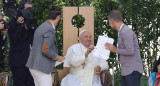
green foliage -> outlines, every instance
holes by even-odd
[[[125,24],[133,26],[132,27],[132,28],[137,35],[139,42],[139,43],[141,50],[141,55],[144,65],[144,72],[146,76],[147,72],[151,73],[151,69],[152,69],[153,65],[152,60],[156,60],[158,53],[156,53],[160,50],[158,47],[158,38],[160,35],[160,30],[159,26],[160,14],[160,3],[156,3],[158,2],[155,0],[154,1],[150,0],[146,1],[130,0],[129,1],[123,0],[116,2],[118,1],[106,0],[101,0],[98,2],[94,2],[94,4],[92,4],[95,8],[95,43],[97,40],[98,35],[105,33],[110,37],[114,38],[115,40],[114,45],[116,45],[117,37],[117,32],[113,31],[108,24],[106,25],[104,21],[104,20],[108,20],[107,18],[108,12],[114,9],[117,9],[121,11],[123,18]],[[115,59],[116,56],[113,54],[111,54],[111,58]],[[152,68],[148,70],[145,68]],[[109,65],[112,66],[112,64]],[[147,64],[146,62],[147,59]]]
[[[119,69],[113,73],[115,74],[114,77],[114,86],[121,86],[121,69]]]
[[[80,28],[84,26],[84,22],[85,20],[83,16],[81,15],[75,15],[72,19],[72,25],[77,28]]]
[[[140,83],[140,86],[147,86],[148,78],[150,77],[143,75],[142,75]]]
[[[48,10],[54,5],[59,7],[62,8],[65,6],[93,6],[94,8],[94,36],[95,36],[94,40],[94,44],[96,44],[98,36],[100,35],[107,34],[109,38],[110,37],[115,39],[114,45],[116,46],[118,37],[118,35],[117,31],[111,29],[111,28],[108,23],[106,24],[105,20],[108,20],[107,16],[110,11],[114,9],[119,9],[122,14],[123,18],[123,22],[128,25],[132,26],[132,28],[136,34],[138,38],[139,43],[141,50],[141,55],[143,63],[144,69],[144,75],[141,79],[141,86],[146,86],[147,81],[148,77],[146,76],[152,72],[153,66],[157,60],[158,52],[160,53],[160,44],[158,44],[158,36],[160,39],[160,4],[159,0],[127,0],[129,1],[123,0],[32,0],[36,15],[37,21],[39,25],[45,21],[47,21],[46,20],[48,16]],[[114,66],[117,70],[116,69],[114,73],[115,75],[115,86],[120,86],[120,68],[119,61],[117,61],[116,54],[112,53],[111,52],[110,58],[112,58],[108,60],[109,66],[112,69]],[[58,51],[59,55],[62,55],[63,51],[63,20],[58,27],[56,29],[56,35],[58,47]],[[6,49],[5,54],[6,52],[6,57],[8,57],[9,45],[9,41],[8,40],[5,47]],[[6,67],[5,72],[9,71],[8,63],[8,59],[6,59]],[[0,9],[2,9],[2,0],[0,0]],[[58,67],[58,68],[62,68],[62,65]],[[83,24],[84,23],[80,23],[79,25]],[[82,21],[78,20],[76,20],[80,22]]]
[[[116,71],[115,71],[114,75],[115,73],[114,78],[114,86],[121,86],[121,70],[119,69]],[[147,86],[148,78],[150,77],[143,75],[142,76],[140,82],[140,86]]]

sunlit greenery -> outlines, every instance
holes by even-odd
[[[116,31],[112,30],[108,23],[107,25],[105,20],[108,20],[107,16],[110,11],[114,9],[119,9],[122,14],[123,18],[123,22],[131,27],[137,35],[139,42],[139,43],[141,50],[141,55],[143,63],[144,68],[144,72],[141,83],[141,86],[146,86],[148,74],[152,73],[153,66],[157,60],[158,52],[160,55],[160,40],[157,39],[159,38],[160,39],[160,1],[158,0],[108,0],[32,0],[33,2],[33,6],[35,7],[35,11],[37,20],[37,23],[40,24],[46,20],[48,15],[48,9],[52,6],[54,5],[59,7],[63,9],[64,6],[93,6],[94,8],[94,35],[95,37],[94,44],[96,44],[98,36],[101,35],[106,34],[110,37],[115,39],[114,45],[116,46],[117,42],[117,35],[118,33]],[[110,58],[112,58],[108,60],[108,62],[111,70],[114,66],[117,70],[116,69],[114,73],[115,75],[115,86],[120,86],[120,68],[119,61],[116,61],[116,54],[111,53]],[[56,33],[59,54],[62,55],[63,50],[63,20],[60,25],[56,30],[57,30],[57,35]],[[6,69],[3,71],[7,71],[10,75],[9,69],[7,63],[7,59],[6,61]],[[6,55],[9,49],[9,40],[6,45]],[[0,8],[2,11],[2,0],[0,0]],[[8,57],[8,55],[5,56]],[[58,67],[61,68],[61,67],[62,66]]]

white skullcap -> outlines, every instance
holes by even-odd
[[[84,33],[82,32],[86,32],[88,30],[83,30],[79,33],[79,37]]]

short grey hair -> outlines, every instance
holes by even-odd
[[[88,30],[82,30],[81,32],[80,30],[79,37],[81,37],[83,33],[87,31]]]
[[[0,11],[0,16],[4,17],[4,16]]]
[[[113,11],[109,12],[108,16],[109,18],[114,20],[117,21],[122,21],[122,17],[120,11],[116,10],[111,10]]]

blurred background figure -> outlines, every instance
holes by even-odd
[[[150,76],[148,82],[148,86],[160,86],[160,57],[159,59],[154,66],[153,71]]]
[[[22,0],[19,5],[19,6],[16,10],[12,8],[9,9],[17,13],[13,14],[15,15],[11,14],[13,15],[10,14],[11,19],[12,18],[8,25],[9,25],[8,32],[8,34],[10,39],[10,43],[9,60],[9,65],[11,69],[11,71],[13,75],[13,86],[35,86],[34,83],[33,78],[30,73],[28,68],[25,66],[28,59],[31,48],[32,43],[33,39],[34,32],[36,27],[35,26],[30,24],[34,18],[33,13],[34,15],[34,8],[32,6],[32,2],[28,0]],[[33,24],[35,24],[34,22]]]
[[[0,11],[0,71],[1,73],[4,69],[4,61],[5,57],[4,52],[4,48],[3,48],[7,38],[6,35],[8,30],[5,26],[5,21],[3,19],[3,15]]]

